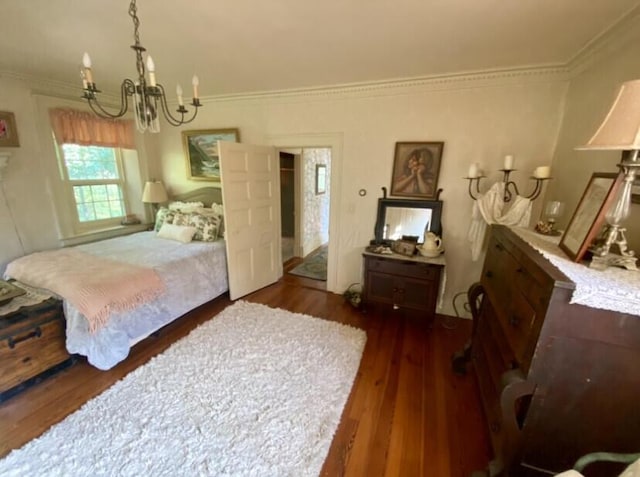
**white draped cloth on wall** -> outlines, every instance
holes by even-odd
[[[517,195],[514,199],[510,207],[505,211],[504,193],[505,187],[504,182],[497,182],[484,194],[479,196],[473,205],[471,222],[468,233],[468,239],[471,246],[472,260],[477,261],[480,256],[485,238],[487,225],[496,224],[511,226],[527,227],[530,221],[532,204],[531,200]]]

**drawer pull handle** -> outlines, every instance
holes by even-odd
[[[502,244],[498,243],[495,246],[495,247],[497,250],[502,251],[504,250],[504,246]]]
[[[509,319],[509,324],[513,327],[517,327],[520,323],[520,319],[516,316],[511,316]]]
[[[493,276],[493,272],[490,270],[489,270],[485,272],[485,277],[488,278],[492,278]]]
[[[9,348],[14,349],[15,345],[23,341],[25,341],[34,337],[39,338],[42,334],[40,327],[35,327],[37,328],[33,331],[22,337],[15,338],[11,337],[8,338],[8,342]]]

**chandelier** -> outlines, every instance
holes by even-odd
[[[156,81],[154,61],[148,54],[146,60],[146,71],[142,53],[147,50],[140,44],[139,31],[140,22],[137,15],[136,0],[132,0],[129,7],[129,13],[134,23],[134,38],[135,44],[130,47],[135,51],[138,76],[136,80],[126,79],[121,84],[121,103],[120,110],[116,113],[112,113],[104,109],[97,100],[97,93],[100,93],[93,79],[91,60],[88,53],[84,52],[81,74],[83,89],[83,98],[87,100],[89,105],[95,114],[106,119],[113,119],[121,117],[128,112],[129,104],[129,97],[133,97],[136,127],[141,132],[148,131],[154,133],[160,132],[159,113],[161,109],[167,122],[173,126],[179,126],[193,121],[201,104],[198,95],[199,78],[194,75],[192,80],[193,90],[193,98],[191,104],[194,108],[193,114],[188,119],[184,117],[189,112],[184,105],[182,87],[178,84],[176,90],[178,103],[177,116],[173,116],[168,107],[164,87]],[[144,75],[148,69],[148,80]]]

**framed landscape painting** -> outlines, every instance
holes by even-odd
[[[182,132],[184,150],[185,150],[187,173],[187,178],[192,180],[213,181],[220,181],[220,169],[217,140],[233,142],[239,142],[239,131],[235,128],[229,129],[190,130]]]
[[[6,112],[0,111],[0,147],[19,147],[19,142],[15,120],[14,114],[11,112]]]

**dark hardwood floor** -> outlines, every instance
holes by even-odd
[[[470,332],[470,321],[447,318],[447,324],[455,323],[455,329],[445,329],[438,318],[433,329],[426,329],[420,320],[387,310],[369,310],[366,314],[355,310],[338,295],[319,290],[313,280],[300,279],[286,274],[279,282],[245,297],[247,301],[257,302],[352,325],[367,330],[367,342],[358,374],[322,471],[322,476],[402,476],[465,477],[485,464],[490,456],[490,443],[483,424],[483,416],[474,374],[463,377],[452,375],[449,356],[463,345]],[[0,457],[32,439],[133,370],[187,334],[199,324],[213,317],[232,302],[225,295],[197,309],[163,329],[157,337],[150,337],[137,345],[126,360],[109,371],[99,371],[82,361],[0,404]]]

